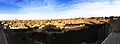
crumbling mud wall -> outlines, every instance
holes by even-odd
[[[99,41],[102,42],[106,37],[108,32],[107,31],[108,27],[109,29],[109,24],[97,24],[93,26],[92,27],[92,24],[90,28],[86,28],[82,30],[76,31],[70,31],[64,34],[67,34],[65,35],[65,39],[63,43],[70,44],[79,44],[83,42],[87,42],[90,43]],[[67,42],[68,41],[70,42]]]
[[[25,35],[27,35],[26,32],[15,32],[7,33],[8,35],[9,41],[13,43],[10,44],[33,44],[35,43],[31,43],[35,41],[31,41],[29,38],[28,40],[28,37],[34,40],[41,41],[41,40],[46,44],[81,44],[82,42],[91,43],[96,43],[97,41],[101,41],[100,42],[104,40],[107,36],[109,25],[108,23],[105,24],[97,24],[91,25],[87,24],[87,26],[90,28],[85,28],[81,30],[73,30],[62,33],[47,33],[43,32],[39,33],[38,32],[34,32],[28,36]]]

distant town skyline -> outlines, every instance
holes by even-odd
[[[0,20],[13,19],[58,19],[67,18],[82,17],[93,17],[97,16],[95,17],[102,16],[120,16],[120,0],[0,0]]]

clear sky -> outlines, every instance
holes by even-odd
[[[112,16],[112,15],[116,16],[120,16],[120,0],[0,0],[0,20],[9,19],[50,19],[63,18],[67,18],[80,17],[84,17],[99,16]]]

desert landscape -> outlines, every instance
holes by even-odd
[[[96,18],[92,17],[94,18],[90,17],[92,18],[79,18],[65,19],[58,19],[44,20],[3,20],[2,23],[4,26],[4,28],[5,30],[7,26],[11,28],[9,29],[17,29],[24,28],[22,29],[26,28],[31,27],[29,28],[37,27],[41,28],[45,26],[46,25],[54,25],[59,28],[61,29],[64,28],[70,28],[83,27],[86,25],[84,24],[92,24],[90,25],[95,24],[100,24],[109,23],[110,18],[109,20],[109,18],[104,18],[100,17]]]
[[[0,0],[0,44],[120,44],[120,24],[119,25],[120,21],[120,0]]]
[[[8,42],[8,43],[13,44],[36,44],[36,41],[39,44],[43,42],[45,44],[81,44],[85,43],[90,44],[97,44],[102,43],[103,40],[108,36],[111,31],[110,26],[112,19],[114,20],[119,18],[119,16],[112,16],[108,17],[98,17],[82,18],[77,18],[63,19],[59,19],[43,20],[1,20],[1,25],[3,28],[7,38]],[[12,42],[15,41],[17,42]],[[16,38],[18,39],[15,39]],[[67,42],[68,41],[70,42]]]

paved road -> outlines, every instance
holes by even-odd
[[[120,33],[116,33],[112,32],[104,41],[104,42],[101,43],[103,44],[120,44]]]

